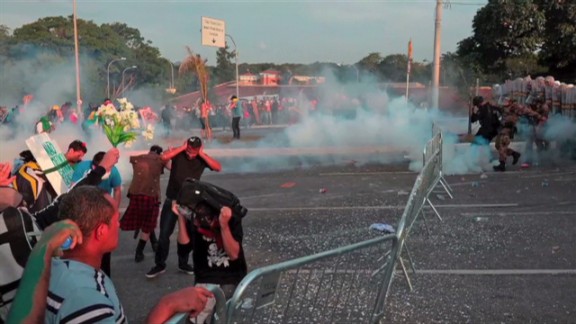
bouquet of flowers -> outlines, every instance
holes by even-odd
[[[95,114],[96,120],[97,123],[101,124],[107,137],[111,144],[115,147],[122,143],[126,143],[127,147],[137,138],[137,133],[132,130],[140,129],[140,125],[137,114],[134,110],[133,105],[125,98],[120,98],[116,100],[121,104],[118,110],[110,103],[101,105]]]

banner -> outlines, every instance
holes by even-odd
[[[52,140],[45,132],[31,137],[26,140],[26,144],[36,159],[38,164],[43,171],[46,177],[58,195],[67,192],[71,185],[74,171],[62,153],[57,143]]]

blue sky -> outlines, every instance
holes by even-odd
[[[349,64],[355,63],[373,51],[384,55],[406,53],[408,40],[412,38],[414,45],[414,56],[417,61],[432,60],[434,32],[435,0],[341,1],[303,0],[283,1],[279,0],[253,1],[131,0],[77,0],[79,18],[101,23],[122,22],[139,30],[145,39],[152,41],[152,45],[159,48],[163,56],[174,61],[181,61],[186,55],[185,46],[190,46],[192,50],[207,58],[209,65],[214,65],[216,48],[201,46],[201,17],[206,16],[226,21],[226,33],[231,34],[238,45],[241,63],[311,63],[316,61]],[[14,29],[45,16],[67,16],[72,14],[72,0],[0,0],[0,23]],[[477,10],[485,4],[488,0],[470,0],[466,1],[452,1],[452,5],[443,11],[442,52],[454,51],[459,41],[471,35],[472,20]]]

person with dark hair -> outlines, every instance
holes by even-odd
[[[129,204],[121,220],[120,228],[125,231],[141,231],[140,237],[135,254],[135,262],[141,262],[144,258],[144,249],[147,241],[150,239],[152,245],[152,249],[156,252],[157,240],[154,230],[156,227],[159,214],[160,198],[161,194],[160,189],[160,177],[163,173],[163,170],[166,166],[166,162],[162,160],[161,155],[163,151],[162,147],[157,145],[153,145],[148,153],[130,157],[130,161],[133,169],[133,178],[128,191]]]
[[[232,122],[231,126],[233,133],[233,138],[236,139],[240,139],[240,119],[242,118],[243,114],[243,105],[242,103],[236,95],[232,95],[230,99],[229,109],[231,110],[232,114]]]
[[[103,176],[101,181],[98,186],[101,189],[105,192],[112,195],[117,208],[119,208],[122,197],[122,182],[120,174],[115,165],[112,169]],[[75,169],[72,178],[73,183],[77,182],[83,178],[92,170],[99,166],[104,156],[105,152],[101,151],[96,153],[91,161],[83,161],[78,164]],[[111,276],[111,255],[107,252],[102,260],[102,268],[108,276]]]
[[[22,195],[10,186],[15,177],[10,177],[10,163],[0,163],[0,215],[1,221],[6,227],[6,232],[0,234],[0,280],[0,324],[5,311],[11,306],[12,298],[18,288],[22,271],[26,265],[31,250],[37,242],[38,233],[57,221],[60,202],[65,193],[58,197],[47,207],[35,213],[30,213],[24,205]],[[115,147],[106,153],[100,165],[89,173],[85,178],[74,186],[97,185],[101,180],[103,175],[109,171],[118,160],[119,152]]]
[[[490,143],[498,133],[500,126],[499,116],[502,112],[501,108],[493,105],[480,96],[473,97],[473,112],[471,116],[471,122],[479,121],[480,127],[475,137],[473,144],[486,145]]]
[[[201,138],[194,136],[186,140],[182,146],[163,152],[161,156],[162,160],[166,162],[171,161],[170,168],[171,170],[165,198],[162,208],[160,218],[160,230],[157,250],[155,256],[155,266],[145,275],[149,278],[153,278],[165,272],[166,266],[166,260],[169,254],[170,238],[175,228],[178,217],[172,210],[172,202],[177,196],[186,178],[199,179],[206,168],[218,172],[222,169],[220,162],[205,153]],[[178,269],[183,272],[189,274],[193,274],[193,268],[188,264],[189,260],[189,255],[192,250],[192,245],[177,244],[178,264]]]
[[[122,181],[120,173],[115,165],[110,172],[104,175],[102,180],[98,186],[108,193],[113,195],[115,202],[119,208],[121,202],[122,186]],[[91,170],[97,167],[101,162],[106,152],[101,151],[96,153],[91,161],[89,160],[78,163],[75,169],[71,180],[75,183],[81,179]]]
[[[47,237],[42,239],[39,244],[42,249],[35,249],[31,255],[33,261],[34,271],[29,271],[30,265],[25,270],[22,285],[28,288],[24,291],[20,288],[15,299],[15,303],[10,311],[8,322],[77,323],[114,322],[121,323],[128,322],[112,281],[99,267],[99,261],[104,253],[109,253],[117,248],[119,239],[119,212],[110,195],[93,186],[82,186],[73,189],[62,198],[59,216],[63,221],[48,229]],[[205,306],[207,299],[212,297],[211,292],[199,287],[181,289],[174,293],[164,296],[150,312],[146,323],[163,323],[178,312],[189,312],[193,315],[201,312]],[[52,258],[59,250],[67,236],[73,239],[70,249],[64,250],[60,258]]]
[[[86,153],[87,153],[87,147],[86,143],[79,140],[74,140],[69,144],[67,152],[65,154],[66,159],[74,169],[75,165],[81,161]]]
[[[186,181],[179,193],[177,199],[173,201],[172,211],[178,215],[179,230],[178,235],[178,242],[183,245],[192,242],[194,248],[193,253],[195,282],[197,286],[205,284],[216,284],[220,286],[228,300],[232,297],[237,286],[247,274],[247,266],[242,245],[243,237],[242,219],[247,211],[236,198],[234,204],[226,205],[208,192],[209,186],[220,192],[226,191],[205,182]]]

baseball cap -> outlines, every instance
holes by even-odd
[[[200,138],[196,136],[193,136],[189,138],[187,144],[190,147],[195,148],[199,148],[202,144],[202,142]]]

